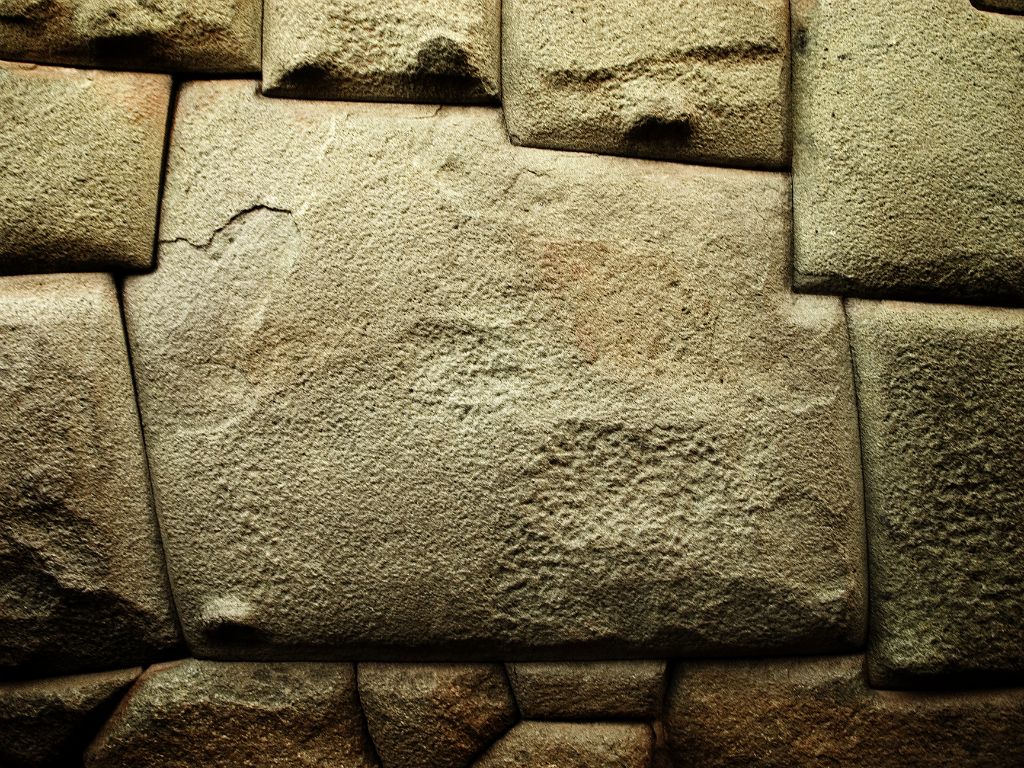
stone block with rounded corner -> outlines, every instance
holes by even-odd
[[[170,153],[158,269],[125,283],[125,308],[155,485],[180,612],[191,649],[205,656],[278,658],[299,652],[350,658],[612,658],[700,653],[829,652],[860,647],[865,631],[863,521],[852,377],[844,316],[838,299],[789,293],[789,180],[787,176],[529,149],[509,146],[498,109],[294,101],[260,97],[253,82],[188,83],[182,91]]]
[[[646,723],[564,723],[525,721],[520,723],[488,750],[474,765],[478,768],[536,768],[540,766],[556,766],[563,768],[649,768],[653,755],[653,729]]]
[[[1024,310],[892,302],[852,301],[849,309],[861,421],[870,558],[871,612],[869,668],[874,685],[893,687],[926,685],[948,687],[979,682],[1001,685],[1024,676],[1024,406]]]
[[[162,75],[83,70],[0,62],[0,181],[0,273],[147,268],[152,262],[171,79]]]
[[[0,491],[0,677],[42,677],[146,663],[174,651],[179,642],[151,498],[144,451],[116,290],[110,276],[95,274],[0,277]]]
[[[353,664],[213,662],[191,659],[152,666],[140,677],[89,748],[84,759],[86,768],[192,768],[234,768],[247,765],[276,768],[300,765],[349,768],[377,768],[359,704]]]
[[[668,697],[666,724],[672,753],[677,765],[698,765],[703,767],[760,766],[767,768],[814,768],[830,765],[858,768],[903,768],[907,766],[970,766],[974,768],[996,768],[1024,764],[1024,688],[969,692],[915,693],[874,690],[867,685],[861,655],[819,658],[679,663],[675,670]]]
[[[798,290],[893,298],[947,298],[968,303],[1024,303],[1024,68],[1024,17],[983,11],[963,0],[793,0],[795,284]]]
[[[480,104],[497,102],[500,97],[500,69],[501,5],[499,0],[405,0],[385,4],[360,0],[266,0],[264,11],[263,91],[268,95],[323,99]]]
[[[638,719],[654,720],[660,716],[663,703],[667,665],[665,661],[627,660],[621,661],[510,662],[506,668],[523,718],[538,720],[605,720]]]
[[[141,668],[39,680],[0,683],[0,764],[7,768],[40,768],[81,765],[81,756],[125,691],[142,672]]]
[[[498,664],[359,663],[357,672],[360,698],[370,735],[383,768],[465,768],[518,721],[516,702],[502,666]]]
[[[783,168],[789,163],[789,65],[788,4],[783,0],[649,1],[624,0],[505,0],[503,7],[502,64],[504,110],[512,143],[535,147],[605,153],[744,167]]]
[[[130,69],[184,73],[244,73],[260,71],[261,3],[257,0],[50,0],[0,0],[0,58],[44,64],[60,64],[111,69]]]

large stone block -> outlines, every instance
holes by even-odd
[[[653,735],[651,727],[645,724],[607,723],[551,723],[526,721],[516,726],[475,763],[475,768],[533,768],[554,766],[564,768],[650,768],[653,753]]]
[[[789,163],[789,73],[788,4],[783,0],[646,0],[504,0],[502,42],[503,100],[511,141],[529,146],[630,155],[724,165],[777,168]]]
[[[260,68],[261,4],[258,0],[46,0],[0,0],[0,57],[29,62],[177,72],[218,73],[258,72]]]
[[[1024,74],[1024,18],[980,11],[964,0],[793,0],[795,272],[797,289],[895,297],[927,296],[1018,303],[1024,300]]]
[[[508,673],[522,716],[527,719],[580,720],[657,719],[661,713],[665,689],[666,661],[607,661],[603,662],[529,662],[508,664]]]
[[[108,276],[83,274],[0,278],[0,492],[0,675],[44,676],[138,664],[170,651],[179,642],[150,495],[144,451],[115,287]]]
[[[850,649],[863,642],[865,608],[859,456],[846,325],[837,299],[788,292],[789,184],[784,175],[713,169],[511,147],[497,110],[300,102],[258,97],[253,82],[190,83],[182,93],[170,156],[158,270],[126,281],[126,312],[156,488],[181,615],[191,648],[203,655],[280,657],[298,649],[342,656],[606,657]]]
[[[118,698],[142,672],[141,668],[26,682],[0,684],[0,764],[7,768],[47,768],[81,765],[82,754],[116,704]]]
[[[259,664],[187,660],[150,667],[140,678],[88,750],[85,761],[86,768],[213,768],[314,766],[318,768],[375,768],[376,764],[359,705],[353,665],[349,664],[281,663]]]
[[[885,686],[929,683],[946,686],[986,678],[1003,685],[1010,675],[1024,675],[1024,569],[1024,310],[856,301],[850,305],[850,323],[856,366],[863,446],[870,553],[872,627],[869,658],[872,683]]]
[[[166,124],[171,80],[165,76],[66,69],[0,62],[0,179],[0,273],[146,267],[152,262]]]
[[[687,663],[678,665],[670,690],[667,724],[676,764],[716,768],[720,766],[757,766],[765,768],[817,768],[828,765],[849,768],[886,768],[962,766],[996,768],[1024,764],[1024,689],[965,693],[907,693],[869,689],[862,673],[862,656],[794,660]]]
[[[370,733],[383,768],[465,768],[518,721],[516,704],[501,664],[447,664],[363,663],[358,666],[359,693]]]
[[[501,0],[403,0],[384,4],[362,0],[269,0],[265,3],[263,89],[269,95],[337,99],[481,104],[497,102],[500,96]]]

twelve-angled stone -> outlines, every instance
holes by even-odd
[[[860,471],[846,325],[836,298],[794,296],[788,291],[789,187],[786,176],[523,149],[507,144],[498,110],[301,102],[258,97],[253,82],[189,83],[183,90],[170,154],[158,270],[126,282],[126,310],[154,478],[182,620],[192,649],[206,656],[286,657],[298,648],[324,655],[562,656],[581,653],[599,657],[853,649],[863,641],[865,615]]]
[[[97,0],[0,0],[0,57],[39,63],[178,72],[227,73],[260,71],[261,3],[257,0]]]
[[[871,578],[870,672],[873,684],[887,686],[925,683],[947,687],[984,678],[1003,686],[1011,675],[1024,676],[1024,364],[1024,310],[886,302],[853,301],[849,312],[856,366],[863,446]]]
[[[528,146],[599,152],[737,166],[781,168],[789,162],[789,74],[788,4],[783,0],[645,0],[504,0],[502,33],[503,105],[512,142]]]
[[[0,273],[148,267],[152,261],[166,123],[171,82],[167,76],[67,69],[0,62],[0,167]]]
[[[1024,18],[978,11],[963,0],[793,0],[795,277],[798,289],[897,297],[926,296],[1020,303],[1024,295]]]
[[[119,668],[144,662],[170,651],[178,641],[150,493],[144,452],[115,287],[108,275],[9,276],[0,280],[0,512],[0,675],[45,676],[84,670]]]

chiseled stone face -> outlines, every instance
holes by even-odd
[[[0,62],[0,179],[0,273],[147,267],[152,262],[161,170],[171,79],[162,75],[78,70]]]
[[[978,768],[1002,768],[1024,762],[1024,688],[988,692],[918,693],[880,691],[869,688],[862,673],[863,656],[678,664],[669,692],[667,722],[669,737],[677,764],[713,767],[758,765],[767,768],[817,768],[826,764],[855,768],[903,768],[907,766],[972,766]]]
[[[359,693],[369,731],[383,768],[465,768],[518,721],[517,707],[501,664],[461,664],[363,663],[358,666]]]
[[[585,662],[575,661],[510,663],[506,666],[520,711],[525,719],[581,720],[655,719],[660,715],[664,696],[666,661],[624,661]]]
[[[500,0],[404,0],[380,4],[371,0],[267,0],[264,7],[264,30],[263,89],[268,95],[334,99],[489,104],[499,100],[501,19]]]
[[[122,694],[142,672],[141,668],[25,682],[0,683],[0,763],[7,768],[29,768],[80,765],[82,753]]]
[[[650,725],[639,723],[550,723],[525,721],[516,726],[475,763],[476,768],[536,768],[540,766],[557,766],[563,768],[647,768],[652,764],[653,734]]]
[[[0,57],[46,64],[67,64],[108,68],[201,73],[259,72],[260,67],[261,3],[257,0],[76,0],[0,0]]]
[[[115,287],[109,276],[89,274],[0,278],[0,523],[0,676],[39,677],[140,664],[172,650],[178,642],[146,472],[144,453]]]
[[[888,302],[853,301],[850,308],[850,323],[856,366],[863,446],[870,551],[872,631],[869,658],[872,683],[884,686],[927,684],[949,687],[974,679],[1004,685],[1013,677],[1024,678],[1024,580],[1021,575],[1024,532],[1024,310]]]
[[[980,11],[965,0],[793,0],[795,272],[797,289],[901,298],[917,296],[1018,303],[1024,300],[1024,106],[1024,17]]]
[[[789,160],[788,119],[789,98],[788,5],[784,0],[642,0],[504,0],[502,37],[503,103],[512,142],[523,145],[749,167],[783,168]]]
[[[377,768],[358,702],[354,669],[352,664],[210,662],[191,659],[150,667],[138,681],[85,754],[86,768],[236,768],[240,766],[343,768]]]
[[[342,656],[383,655],[607,657],[854,648],[864,635],[863,518],[848,343],[840,303],[828,297],[795,297],[788,291],[789,187],[786,176],[523,149],[508,145],[497,110],[300,102],[260,98],[251,82],[190,83],[183,91],[171,147],[158,270],[126,282],[126,312],[154,477],[178,604],[191,648],[207,656],[281,657],[300,649]]]

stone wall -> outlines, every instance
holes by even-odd
[[[308,766],[406,768],[668,768],[672,766],[1024,766],[1024,72],[1024,7],[1019,0],[449,0],[201,0],[0,0],[0,510],[0,766]]]

